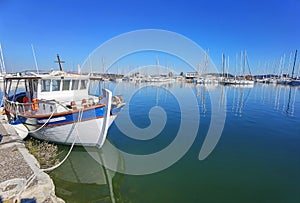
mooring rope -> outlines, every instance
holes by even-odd
[[[83,108],[79,110],[78,114],[78,118],[76,122],[74,122],[72,127],[70,131],[68,137],[73,131],[75,127],[77,131],[75,138],[74,136],[74,138],[73,142],[67,154],[62,161],[57,164],[56,165],[45,169],[41,169],[37,172],[34,172],[26,181],[26,182],[23,187],[20,191],[16,196],[18,198],[19,198],[23,191],[27,189],[28,187],[39,174],[43,172],[51,171],[57,168],[63,164],[67,159],[72,151],[77,139],[78,135],[79,135],[76,124],[80,122],[81,122],[83,114]]]

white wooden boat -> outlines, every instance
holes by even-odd
[[[4,95],[3,102],[5,112],[9,120],[10,124],[14,126],[19,134],[24,137],[28,134],[39,139],[65,144],[70,144],[94,146],[101,147],[105,141],[108,129],[124,105],[121,96],[112,96],[111,90],[103,89],[103,95],[92,95],[89,91],[90,86],[94,86],[96,84],[100,84],[100,80],[94,79],[87,75],[72,74],[61,71],[57,71],[46,74],[37,74],[9,76],[4,76]],[[23,82],[24,86],[19,86]]]

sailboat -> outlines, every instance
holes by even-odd
[[[244,58],[243,73],[243,78],[239,81],[239,85],[253,86],[254,84],[254,80],[253,80],[245,75],[247,62],[247,54],[245,50],[244,52]]]

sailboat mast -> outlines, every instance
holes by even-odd
[[[160,72],[159,61],[158,56],[156,56],[156,65],[158,73],[158,76],[160,76]]]
[[[242,60],[243,62],[243,53],[241,50],[240,57],[240,76],[242,76],[243,65],[241,64],[243,64]]]
[[[1,66],[1,72],[4,73],[6,72],[5,64],[4,63],[4,59],[2,49],[1,43],[0,45],[0,52],[1,56],[0,54],[1,59],[0,57],[1,62],[0,60],[1,64],[0,63]]]
[[[223,52],[222,57],[222,67],[223,71],[222,69],[223,73],[222,75],[224,79],[225,69],[225,56]]]
[[[297,50],[296,50],[294,58],[294,62],[292,72],[292,79],[294,75],[294,71],[297,57]]]
[[[35,63],[35,67],[36,67],[37,74],[39,74],[38,64],[37,63],[36,57],[33,45],[31,44],[32,51]]]
[[[246,51],[244,51],[244,64],[243,75],[245,79],[246,64]]]
[[[228,59],[227,63],[227,67],[226,72],[227,70],[227,77],[228,79],[229,69],[229,56],[228,54],[227,61]]]
[[[236,52],[236,58],[235,65],[235,69],[234,74],[235,74],[234,78],[236,79],[237,70],[238,58],[238,54]]]

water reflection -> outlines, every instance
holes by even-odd
[[[171,142],[178,129],[174,128],[180,124],[179,109],[175,99],[171,94],[171,90],[181,95],[192,89],[197,97],[200,112],[200,116],[204,117],[199,124],[199,130],[196,143],[204,143],[202,135],[207,135],[207,126],[209,126],[213,107],[226,111],[226,127],[222,136],[223,142],[218,143],[213,155],[204,161],[198,161],[199,146],[194,145],[185,157],[176,164],[161,173],[145,176],[136,176],[124,175],[105,169],[98,162],[104,162],[108,161],[115,164],[119,171],[126,170],[123,159],[118,150],[104,154],[100,149],[76,147],[67,161],[59,168],[51,173],[56,185],[56,194],[69,202],[201,202],[211,202],[212,198],[216,198],[214,202],[222,202],[232,188],[240,189],[239,195],[232,196],[234,202],[239,202],[246,197],[250,189],[264,202],[275,194],[285,197],[290,197],[293,190],[297,189],[284,174],[292,174],[295,180],[299,180],[298,174],[299,134],[299,119],[289,118],[285,116],[299,116],[299,93],[300,87],[257,84],[253,87],[242,86],[198,85],[187,83],[162,84],[158,83],[134,83],[125,82],[116,84],[109,82],[105,84],[117,94],[123,94],[128,105],[124,108],[132,107],[131,115],[134,122],[139,126],[149,126],[148,112],[144,109],[150,109],[154,105],[163,106],[169,116],[165,135],[146,141],[138,141],[130,139],[119,131],[115,124],[111,127],[109,136],[119,148],[134,154],[145,154],[161,150]],[[183,116],[187,122],[194,122],[191,116],[195,111],[184,112]],[[245,176],[251,182],[243,188],[239,186],[245,182]],[[219,96],[215,103],[210,102],[214,94]],[[281,185],[287,185],[286,191],[279,190]],[[266,192],[266,196],[259,196],[262,191]],[[207,188],[209,183],[215,184],[211,188]],[[121,114],[117,119],[123,123]],[[135,93],[133,99],[129,102],[133,92]],[[60,147],[66,151],[69,147]],[[224,188],[216,191],[215,187]],[[194,98],[186,97],[187,101]],[[205,191],[200,196],[199,191]],[[273,169],[270,174],[270,165]],[[282,125],[283,127],[275,128]]]
[[[56,195],[71,203],[80,202],[124,202],[124,197],[121,197],[120,188],[124,175],[107,169],[101,163],[105,163],[107,162],[114,163],[117,170],[122,171],[124,170],[124,162],[118,150],[105,151],[94,147],[74,147],[72,152],[64,164],[50,174],[54,181],[56,188]],[[69,148],[66,146],[60,146],[60,150],[67,152]],[[111,141],[107,140],[106,140],[105,146]]]
[[[231,110],[233,112],[235,116],[237,116],[241,117],[246,104],[252,91],[252,87],[250,86],[242,86],[238,87],[233,87],[232,107]]]
[[[226,86],[214,84],[205,85],[201,84],[198,84],[194,86],[196,90],[196,94],[199,100],[199,104],[200,110],[202,116],[205,117],[207,112],[210,107],[210,103],[209,92],[219,92],[220,94],[218,106],[219,109],[226,109],[227,112],[232,112],[236,116],[242,116],[243,110],[244,106],[245,108],[245,103],[249,97],[250,94],[252,90],[253,86],[239,86],[241,85],[235,86]]]
[[[297,98],[297,93],[300,88],[298,87],[282,85],[274,85],[258,84],[254,86],[234,86],[212,85],[206,85],[198,84],[193,86],[195,89],[196,94],[199,101],[199,108],[202,116],[205,117],[210,107],[209,92],[220,91],[220,95],[219,108],[226,107],[227,113],[229,112],[234,113],[235,116],[241,117],[243,114],[244,108],[246,108],[247,100],[250,99],[254,100],[258,104],[269,105],[273,106],[275,111],[281,112],[289,116],[295,116],[295,105]],[[227,99],[227,103],[225,102]]]
[[[256,88],[256,93],[255,95],[260,95],[260,100],[259,98],[260,103],[265,104],[267,104],[272,105],[275,111],[283,113],[289,116],[295,116],[295,109],[297,97],[297,94],[300,89],[299,87],[290,86],[284,85],[265,85],[261,84],[263,85],[257,85]],[[258,98],[255,96],[256,100]]]

